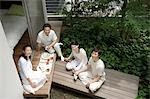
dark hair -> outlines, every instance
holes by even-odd
[[[98,56],[102,55],[101,54],[101,50],[100,52],[99,48],[95,47],[94,48],[92,51],[92,52],[95,51],[93,52],[98,52]]]
[[[78,42],[77,41],[73,41],[70,43],[70,47],[72,45],[79,45],[78,49],[79,47],[80,49],[80,46]]]
[[[43,31],[45,27],[49,27],[51,30],[51,25],[49,23],[45,23],[43,26]]]
[[[24,50],[28,47],[32,48],[31,45],[26,45],[23,47],[23,51],[26,51]],[[18,57],[22,57],[21,56],[25,58],[27,60],[28,60],[27,57],[27,55],[26,57],[24,53],[23,53]],[[31,58],[31,56],[29,56],[30,60]]]

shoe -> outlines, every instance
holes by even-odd
[[[61,57],[61,61],[64,61],[64,57],[62,55]]]
[[[78,77],[78,76],[74,74],[74,80],[76,81]]]
[[[62,45],[64,44],[60,42],[60,43],[57,44]]]
[[[91,90],[90,91],[91,93],[95,93],[95,91]]]

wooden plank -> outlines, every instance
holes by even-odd
[[[128,80],[132,80],[130,81],[134,80],[132,81],[136,80],[134,81],[139,81],[139,77],[132,75],[124,73],[111,69],[106,69],[106,72],[109,72],[109,74],[113,74],[114,76],[118,76],[118,77],[123,79],[126,80],[127,79]]]
[[[138,81],[139,79],[139,77],[132,75],[123,73],[112,69],[105,69],[106,72],[109,72],[109,74],[113,75],[125,80],[127,79],[128,81],[130,78],[131,82],[133,80],[134,82],[134,80]],[[56,60],[56,65],[58,65],[62,67],[65,67],[66,62],[65,64],[65,62],[57,61]]]
[[[61,80],[65,79],[66,83],[71,82],[69,83],[73,83],[79,86],[83,86],[86,87],[79,81],[74,82],[72,79],[69,79],[73,77],[70,76],[70,77],[67,75],[63,74],[59,72],[56,72],[56,70],[53,77],[56,79],[61,79]],[[102,91],[103,89],[103,88],[107,90],[109,90],[116,93],[116,95],[118,93],[119,94],[123,94],[120,96],[124,96],[135,97],[135,95],[133,93],[126,91],[118,89],[108,86],[104,84],[101,89]],[[53,80],[54,80],[54,79],[53,78]],[[113,94],[114,94],[114,93],[113,92]],[[119,95],[117,95],[117,96],[118,96]]]
[[[119,94],[117,94],[114,92],[108,90],[102,89],[97,92],[93,94],[91,93],[86,89],[85,90],[85,85],[84,87],[80,86],[77,85],[69,82],[65,83],[67,82],[62,80],[56,79],[55,80],[57,83],[58,81],[60,85],[71,88],[77,90],[78,93],[82,93],[81,92],[85,94],[86,95],[90,96],[91,97],[100,97],[110,99],[114,98],[115,99],[123,99],[121,98],[126,99],[132,99],[134,98],[126,97],[125,97]]]
[[[115,82],[119,82],[123,84],[124,85],[128,85],[128,81],[131,85],[131,82],[132,81],[128,80],[124,80],[117,77],[113,77],[113,75],[109,74],[109,73],[108,71],[106,78],[106,79],[115,80]],[[56,64],[55,69],[57,71],[63,72],[66,73],[70,75],[73,73],[69,72],[66,72],[65,68],[61,66],[57,66]],[[138,86],[134,86],[135,84],[136,83],[138,82],[135,81],[133,82],[132,82],[134,85],[133,84],[133,88],[137,87]],[[122,80],[121,82],[119,81]],[[61,69],[61,67],[62,67],[62,68]],[[62,71],[60,71],[60,70],[61,70]],[[137,84],[137,85],[138,85],[139,84]]]
[[[138,83],[135,79],[134,81],[128,80],[125,79],[125,81],[122,77],[122,79],[115,76],[111,74],[110,75],[108,70],[106,73],[107,73],[106,78],[107,79],[106,82],[110,81],[109,82],[109,83],[113,82],[111,83],[115,82],[113,83],[116,84],[118,86],[122,86],[124,88],[129,88],[130,91],[132,89],[134,92],[138,90]],[[64,66],[59,65],[59,67],[56,63],[55,67],[55,71],[64,72],[66,74],[67,74],[71,75],[72,73],[71,72],[67,72],[65,68],[64,67]]]
[[[103,90],[101,91],[107,94],[109,91],[109,94],[114,95],[118,97],[120,96],[120,98],[124,98],[122,97],[126,98],[125,97],[127,98],[128,96],[128,99],[131,98],[133,99],[134,95],[132,93],[128,92],[127,92],[113,88],[112,88],[108,86],[104,86],[104,84],[101,89],[97,92],[98,96],[99,96],[100,90]],[[65,84],[69,85],[67,84],[70,83],[77,85],[75,88],[80,88],[80,91],[84,91],[85,92],[87,90],[83,84],[79,81],[73,82],[75,81],[71,80],[69,79],[71,78],[63,77],[59,75],[54,74],[54,78],[53,81],[58,80],[64,81],[64,85]],[[86,90],[82,90],[82,86],[83,88]],[[61,83],[59,82],[54,82],[57,83]],[[111,88],[111,90],[109,89]]]
[[[114,88],[115,88],[126,91],[131,93],[135,93],[136,91],[137,90],[133,90],[129,87],[124,86],[124,84],[122,84],[120,85],[113,81],[109,79],[108,78],[105,82],[105,85],[110,86]],[[62,72],[62,69],[61,71],[59,70],[58,73],[59,71],[60,75],[65,76],[67,75],[69,79],[70,77],[70,80],[73,79],[73,75],[72,77],[70,72],[70,75],[66,74],[68,72],[66,71]],[[58,70],[54,70],[56,71]],[[55,73],[54,74],[55,76]],[[64,74],[63,75],[63,73],[64,73]]]
[[[129,81],[133,83],[137,83],[138,84],[137,82],[139,82],[139,77],[132,75],[127,74],[113,70],[109,69],[106,69],[106,75],[109,75],[105,77],[110,77],[111,74],[111,78],[117,78],[122,80]],[[64,70],[65,70],[65,66],[64,62],[58,62],[57,60],[56,64],[55,68],[56,67],[57,70],[57,67],[59,68],[59,67]],[[135,77],[134,79],[131,79],[130,76]],[[57,65],[60,65],[58,66]],[[120,74],[120,75],[119,76],[119,74]],[[125,75],[127,76],[124,76]]]
[[[103,97],[103,98],[109,97],[110,98],[110,97],[116,97],[121,99],[121,98],[133,99],[133,97],[130,97],[130,96],[126,96],[122,94],[119,94],[114,91],[109,90],[107,88],[104,88],[103,87],[91,96],[96,97],[97,96],[97,97]],[[78,85],[78,87],[77,86],[74,86],[74,84],[71,82],[72,85],[70,86],[72,88],[74,87],[75,89],[80,88],[80,91],[79,91],[79,89],[78,90],[79,93],[81,91],[85,93],[88,93],[88,94],[91,93],[88,91],[88,89],[86,89],[85,90],[83,88],[85,88],[85,86],[83,86],[83,88],[82,87]],[[68,83],[70,83],[70,82],[65,83],[65,81],[63,82],[64,85],[66,84],[68,88],[69,85]],[[60,81],[63,81],[62,79],[56,79],[56,81],[59,81],[60,80]],[[105,96],[101,96],[101,93],[105,94]],[[59,83],[60,84],[60,82]],[[73,87],[72,86],[73,86]]]
[[[100,89],[99,91],[98,91],[94,94],[92,96],[107,98],[111,98],[114,97],[114,99],[122,99],[120,98],[127,99],[134,99],[136,97],[138,89],[138,81],[139,81],[138,77],[131,75],[122,73],[114,70],[108,70],[110,69],[106,70],[107,75],[106,76],[106,80],[104,84]],[[65,87],[70,88],[78,92],[82,92],[87,95],[90,95],[88,89],[85,88],[85,87],[79,80],[75,82],[73,80],[72,72],[67,72],[65,68],[65,64],[66,63],[57,61],[55,65],[55,69],[53,78],[53,82],[56,84],[58,84]]]
[[[64,88],[69,88],[79,93],[81,93],[91,97],[97,97],[96,95],[94,95],[91,93],[86,89],[84,88],[86,87],[79,86],[75,84],[67,82],[69,83],[66,83],[65,81],[57,79],[55,79],[55,84],[57,82],[59,82],[60,85],[66,87]],[[102,99],[104,95],[105,96],[107,94],[107,98],[111,97],[111,99],[121,99],[119,98],[114,97],[116,96],[109,95],[109,93],[105,93],[102,92],[101,91],[100,96],[98,96],[99,98],[101,96],[101,97]],[[80,91],[77,89],[82,89]],[[57,84],[58,84],[59,83],[57,83]],[[87,95],[87,93],[88,93],[88,94]]]

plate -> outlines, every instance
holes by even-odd
[[[49,59],[51,55],[48,53],[44,52],[43,54],[42,52],[41,58],[44,59]]]

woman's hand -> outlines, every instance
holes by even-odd
[[[72,71],[73,75],[75,72],[75,70],[73,68]]]
[[[36,88],[37,85],[35,84],[37,83],[30,80],[29,81],[29,82],[32,88]]]
[[[89,88],[90,84],[90,83],[89,81],[86,85],[86,88]]]
[[[81,72],[78,70],[73,73],[76,75],[77,75]]]
[[[28,81],[32,88],[36,88],[37,86],[36,82],[33,81],[29,78],[27,78]]]
[[[36,88],[37,87],[36,82],[31,82],[31,87]]]
[[[86,85],[86,88],[90,88],[89,87],[92,82],[92,80],[89,80]]]

